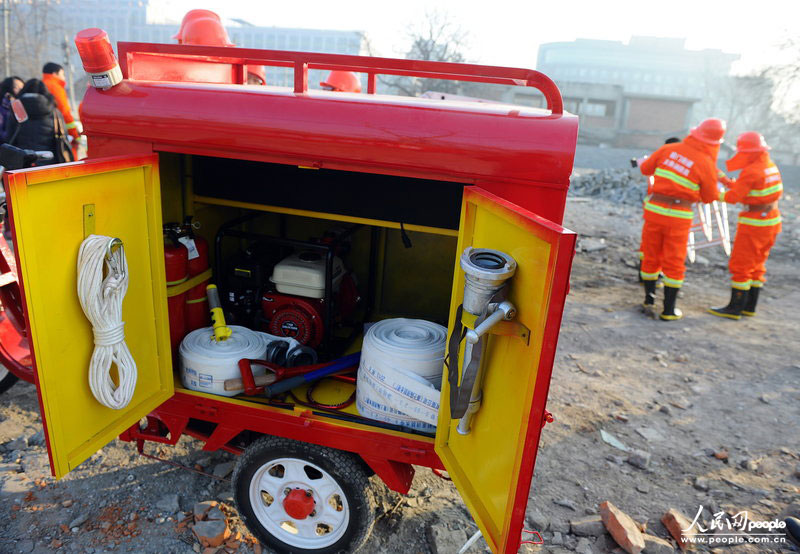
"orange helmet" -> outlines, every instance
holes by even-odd
[[[347,71],[341,71],[335,70],[330,72],[326,80],[320,83],[320,86],[336,91],[343,92],[350,92],[361,93],[361,85],[360,81],[355,73]]]
[[[215,19],[221,23],[221,20],[218,14],[210,10],[202,9],[194,9],[187,12],[183,17],[179,31],[172,37],[174,39],[181,43],[183,42],[183,35],[186,25],[193,20],[203,18],[211,18]]]
[[[736,147],[737,152],[765,152],[771,149],[767,144],[764,138],[760,133],[753,131],[748,131],[740,134],[737,140]]]
[[[721,144],[726,130],[726,124],[724,120],[717,118],[709,118],[704,120],[695,127],[691,129],[689,135],[705,143],[715,145]]]
[[[235,46],[230,40],[226,31],[219,18],[209,17],[202,17],[193,19],[185,24],[181,38],[181,43],[187,45],[224,46]]]
[[[248,79],[252,76],[254,76],[260,80],[259,84],[263,85],[266,84],[266,78],[264,66],[260,65],[247,65],[246,68]]]

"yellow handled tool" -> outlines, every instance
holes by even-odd
[[[222,309],[217,286],[210,283],[207,287],[207,295],[209,303],[209,308],[211,313],[212,325],[214,333],[214,337],[217,342],[225,341],[231,336],[232,330],[226,324],[224,314]]]

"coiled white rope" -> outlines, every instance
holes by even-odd
[[[78,294],[83,312],[92,324],[95,344],[89,367],[89,385],[94,396],[104,406],[114,409],[121,409],[127,406],[134,394],[137,378],[137,367],[124,339],[124,323],[122,319],[122,304],[129,282],[127,261],[122,246],[108,256],[110,251],[109,247],[114,238],[105,236],[91,235],[81,245],[78,260]],[[117,365],[119,385],[115,386],[110,374],[112,363]],[[104,278],[104,271],[107,267],[107,273]]]

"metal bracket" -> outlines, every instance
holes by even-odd
[[[531,330],[518,321],[511,320],[513,321],[502,321],[493,326],[489,332],[490,334],[504,336],[517,336],[524,342],[526,346],[530,346]]]
[[[83,206],[83,223],[84,239],[95,233],[95,204],[87,204]]]

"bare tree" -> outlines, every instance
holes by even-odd
[[[769,65],[765,71],[775,84],[775,101],[776,107],[780,112],[789,115],[792,120],[800,120],[798,113],[800,106],[800,97],[797,92],[800,87],[800,38],[790,37],[780,43],[779,48],[788,53],[788,62],[780,65]]]
[[[64,31],[59,14],[59,8],[58,3],[52,0],[29,0],[25,2],[7,2],[6,5],[9,10],[9,47],[11,67],[11,74],[16,74],[26,80],[32,77],[40,77],[43,63],[56,60],[45,59],[63,41]]]
[[[427,12],[423,21],[409,27],[408,34],[412,45],[404,57],[410,59],[429,61],[458,62],[467,61],[464,52],[467,41],[467,34],[447,13],[436,11]],[[408,77],[381,77],[380,82],[390,88],[394,93],[411,96],[417,96],[427,90],[435,90],[450,93],[463,93],[463,88],[459,82],[433,79],[424,79]]]

